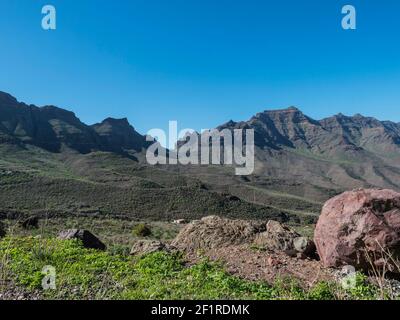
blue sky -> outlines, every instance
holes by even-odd
[[[180,128],[211,128],[230,120],[246,120],[258,111],[296,106],[312,117],[318,119],[340,112],[350,115],[358,113],[400,123],[400,2],[396,0],[341,1],[327,0],[282,0],[278,1],[232,0],[124,0],[0,0],[0,90],[9,92],[20,100],[39,105],[52,104],[74,111],[82,121],[91,124],[110,116],[127,118],[142,134],[152,128],[167,128],[169,120],[178,120]],[[57,31],[45,31],[41,29],[41,7],[51,3],[57,8]],[[357,10],[357,31],[346,31],[341,28],[341,7],[346,4],[353,4]]]

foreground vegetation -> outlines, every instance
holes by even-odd
[[[12,282],[14,286],[22,287],[28,292],[40,293],[40,298],[49,299],[315,299],[319,300],[332,299],[374,299],[379,298],[378,290],[367,282],[366,276],[359,274],[352,289],[344,290],[336,284],[322,282],[309,289],[302,288],[294,279],[279,279],[273,286],[262,282],[250,282],[228,274],[224,270],[222,265],[205,259],[196,265],[186,265],[181,253],[156,252],[137,259],[124,254],[84,249],[78,240],[64,241],[52,238],[47,239],[36,237],[7,237],[0,241],[0,283]],[[56,271],[56,290],[42,290],[43,266],[53,266]]]

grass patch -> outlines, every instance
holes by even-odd
[[[8,237],[0,241],[0,259],[3,270],[0,274],[28,290],[40,290],[45,299],[293,299],[300,300],[305,299],[328,300],[341,298],[362,299],[374,299],[376,293],[373,287],[367,283],[365,278],[360,278],[355,288],[343,293],[336,285],[322,282],[307,290],[294,280],[290,279],[281,280],[272,285],[262,282],[255,282],[247,281],[231,275],[226,272],[221,264],[205,260],[193,266],[187,266],[181,254],[158,252],[139,258],[134,258],[115,252],[106,252],[84,249],[79,241],[64,241],[56,239],[44,239],[29,237]],[[42,290],[43,268],[49,265],[56,269],[56,290]]]

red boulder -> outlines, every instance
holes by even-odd
[[[346,192],[327,201],[323,208],[316,227],[314,238],[318,253],[325,267],[338,267],[344,265],[350,265],[364,270],[382,266],[382,261],[386,261],[386,266],[395,272],[400,272],[388,255],[391,254],[395,260],[400,255],[400,193],[390,190],[366,189]]]

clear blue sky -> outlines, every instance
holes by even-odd
[[[166,128],[169,120],[178,120],[181,128],[210,128],[229,120],[246,120],[259,111],[295,105],[311,116],[317,119],[340,112],[351,115],[358,113],[400,122],[400,0],[341,1],[327,0],[282,0],[276,1],[256,0],[112,0],[0,0],[0,90],[9,92],[22,101],[39,105],[52,104],[72,110],[85,122],[91,124],[109,116],[126,117],[142,133],[154,127]],[[41,29],[41,7],[47,3],[57,7],[57,31],[45,31]],[[357,31],[344,31],[341,27],[341,9],[344,4],[353,4],[357,10]]]

